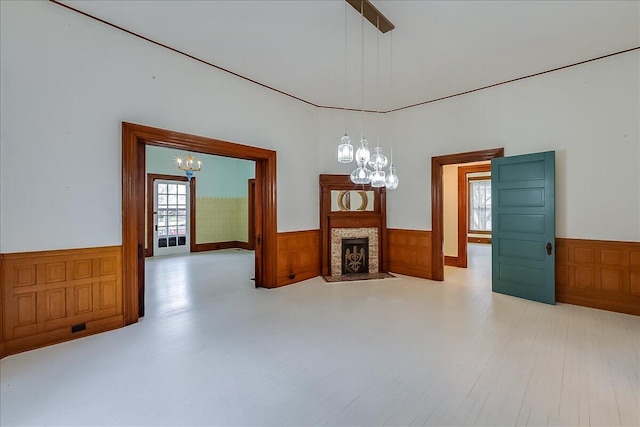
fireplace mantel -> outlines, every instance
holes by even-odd
[[[379,273],[388,273],[388,261],[386,215],[386,188],[374,188],[369,185],[356,185],[351,182],[348,175],[335,175],[321,174],[319,178],[320,184],[320,222],[321,244],[321,271],[323,276],[332,276],[331,266],[332,256],[331,250],[332,238],[332,229],[358,229],[373,228],[377,229],[377,265]],[[352,210],[348,211],[332,210],[332,191],[364,191],[374,196],[369,210]],[[369,245],[373,244],[370,239]]]

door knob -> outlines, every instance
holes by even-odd
[[[546,245],[546,247],[547,255],[551,255],[552,253],[552,245],[549,241]]]

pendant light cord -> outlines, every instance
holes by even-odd
[[[347,51],[347,3],[345,0],[344,5],[344,105],[344,123],[345,135],[347,135],[347,92],[348,88],[347,77],[348,73],[347,72],[347,58],[348,60]]]
[[[377,30],[376,33],[376,82],[376,98],[377,108],[376,110],[378,119],[376,120],[378,124],[377,129],[377,147],[379,147],[380,135],[380,128],[381,128],[379,119],[380,115],[380,62],[379,55],[380,51],[379,46],[379,36],[380,32],[379,23],[379,16],[378,14],[376,25]]]
[[[390,38],[390,86],[389,101],[391,105],[389,106],[388,111],[391,111],[393,107],[393,31],[391,31]],[[392,122],[391,126],[390,149],[390,166],[393,166],[393,143],[395,131],[395,120],[392,115],[391,120]],[[395,114],[392,111],[391,114]]]

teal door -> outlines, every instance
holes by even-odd
[[[540,153],[493,159],[491,168],[492,202],[492,290],[496,292],[555,305],[555,151]]]

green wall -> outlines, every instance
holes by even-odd
[[[255,177],[255,162],[218,156],[193,153],[196,158],[202,162],[202,170],[193,174],[196,179],[196,243],[211,243],[231,241],[248,242],[248,180]],[[191,153],[160,147],[146,146],[146,169],[147,173],[178,175],[185,174],[177,168],[175,160],[178,156],[183,157]]]

